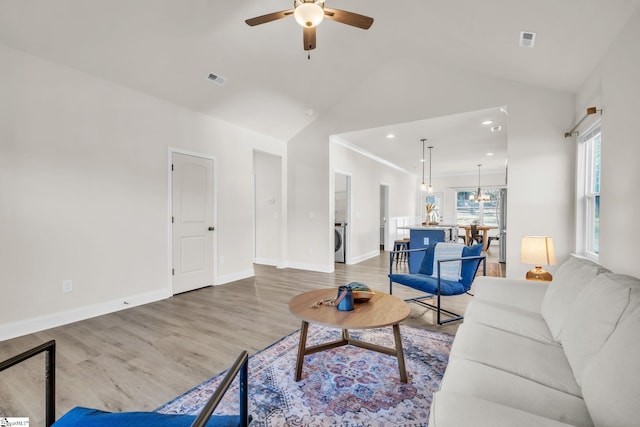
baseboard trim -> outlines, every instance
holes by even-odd
[[[83,320],[161,300],[171,297],[171,295],[168,289],[155,291],[112,300],[100,303],[85,306],[52,314],[14,322],[7,323],[0,325],[0,341],[6,340]]]
[[[281,265],[281,261],[277,259],[255,258],[254,263],[256,264],[272,266],[277,266]]]
[[[320,272],[327,273],[332,273],[334,270],[334,265],[329,266],[313,264],[293,262],[289,262],[285,268],[290,268],[304,270]]]
[[[222,276],[218,276],[215,281],[215,285],[220,285],[256,276],[253,268],[248,270],[247,270],[227,275]]]
[[[351,259],[349,263],[350,264],[356,264],[363,261],[380,256],[380,251],[376,250]]]

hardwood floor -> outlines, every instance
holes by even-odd
[[[113,411],[152,410],[230,366],[240,351],[246,349],[252,354],[299,328],[301,322],[288,311],[289,300],[299,292],[326,287],[333,287],[353,281],[365,283],[377,291],[388,292],[389,254],[383,253],[378,257],[353,265],[336,264],[336,272],[329,274],[256,265],[254,278],[181,294],[168,299],[5,341],[0,343],[0,361],[52,339],[57,341],[56,419],[74,406],[87,406]],[[32,426],[44,426],[44,354],[0,374],[0,416],[29,417]],[[403,324],[454,334],[460,322],[438,327],[431,311],[411,303],[411,315]],[[446,297],[444,307],[457,311],[464,312],[470,296]],[[497,264],[495,254],[488,253],[488,275],[504,276],[504,265]],[[394,295],[403,298],[414,294],[410,289],[394,286]]]

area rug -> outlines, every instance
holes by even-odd
[[[348,345],[305,356],[302,378],[298,383],[293,380],[298,346],[299,330],[254,355],[249,358],[249,411],[252,418],[251,427],[302,426],[323,426],[364,427],[389,426],[426,427],[433,393],[438,389],[447,363],[453,336],[402,325],[401,330],[408,380],[407,385],[400,382],[396,357]],[[179,414],[198,414],[224,376],[223,372],[158,408],[157,412]],[[391,327],[351,332],[353,338],[389,347],[395,346]],[[339,339],[341,331],[310,324],[306,346]],[[214,413],[223,415],[238,414],[238,386],[236,381]]]

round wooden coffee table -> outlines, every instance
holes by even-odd
[[[354,311],[340,311],[335,307],[327,305],[313,306],[319,301],[337,297],[338,288],[312,290],[296,296],[290,301],[289,306],[291,313],[302,320],[298,354],[296,365],[295,380],[299,382],[301,378],[304,356],[348,344],[394,356],[397,358],[401,382],[407,383],[407,378],[399,324],[409,316],[410,308],[408,304],[393,296],[378,292],[369,300],[365,302],[355,302]],[[390,348],[350,338],[348,329],[367,329],[378,328],[392,325],[395,339],[395,348]],[[309,347],[306,347],[306,342],[309,322],[329,327],[342,329],[342,339]]]

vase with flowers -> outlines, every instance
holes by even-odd
[[[425,204],[426,215],[426,219],[425,221],[427,225],[438,225],[439,223],[437,219],[436,206],[436,205],[432,203],[429,203]]]

